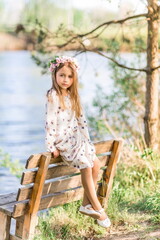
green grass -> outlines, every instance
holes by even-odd
[[[82,239],[85,237],[91,237],[92,235],[101,237],[105,234],[106,230],[102,228],[99,228],[97,224],[94,223],[94,219],[81,215],[78,211],[78,209],[81,203],[81,201],[77,201],[69,204],[64,204],[63,206],[55,207],[57,208],[52,208],[47,215],[45,214],[41,215],[39,219],[38,231],[36,232],[39,232],[35,238],[33,239],[36,240],[44,240],[42,239],[49,240],[59,240],[64,239],[77,240]]]

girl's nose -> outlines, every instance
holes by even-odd
[[[64,82],[66,82],[70,79],[67,77],[66,77],[64,78]]]

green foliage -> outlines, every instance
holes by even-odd
[[[160,192],[155,192],[157,193],[153,193],[153,195],[149,195],[144,197],[146,198],[142,200],[135,204],[134,206],[135,210],[136,208],[140,211],[144,211],[146,212],[155,214],[160,216]]]
[[[0,167],[8,168],[10,172],[14,175],[19,178],[21,177],[21,175],[23,168],[19,161],[20,160],[16,160],[12,161],[11,157],[8,153],[4,153],[1,148],[0,150]]]
[[[40,21],[41,23],[47,27],[49,27],[51,19],[52,17],[53,23],[55,18],[55,14],[57,14],[57,10],[59,13],[59,8],[58,10],[54,3],[48,0],[40,0],[38,1],[34,0],[30,1],[30,0],[25,4],[25,6],[22,12],[21,13],[21,22],[25,24],[34,24],[36,20]],[[55,12],[54,16],[53,13],[53,12]],[[47,11],[47,15],[46,13]]]
[[[138,53],[139,53],[140,50],[141,52],[146,50],[146,43],[144,39],[143,40],[142,36],[137,36],[135,39],[134,47],[134,51]]]
[[[83,22],[83,12],[81,10],[75,9],[74,12],[73,20],[74,22],[74,26],[77,28],[81,27]]]
[[[103,38],[103,42],[105,43],[106,49],[106,53],[107,51],[112,52],[112,54],[118,53],[116,52],[120,50],[120,42],[115,38]]]
[[[112,87],[112,91],[108,94],[105,93],[105,89],[102,89],[98,84],[96,94],[93,101],[93,105],[96,110],[95,113],[97,114],[90,116],[88,113],[89,122],[93,130],[94,128],[95,136],[99,134],[99,139],[105,137],[107,132],[114,136],[119,135],[125,138],[142,138],[141,133],[141,126],[143,121],[144,111],[144,100],[145,96],[144,87],[145,89],[144,73],[139,73],[120,68],[113,63],[110,63],[110,67],[112,71],[112,75],[111,77],[114,81],[114,86]],[[126,62],[121,60],[117,53],[116,59],[123,64],[127,64]],[[142,60],[136,57],[137,63]],[[133,63],[129,64],[134,67]],[[135,127],[132,126],[139,126]],[[112,134],[115,133],[115,135]]]

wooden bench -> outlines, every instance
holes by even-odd
[[[83,189],[81,183],[80,171],[72,167],[66,166],[60,157],[54,159],[48,151],[44,153],[36,154],[30,156],[26,163],[26,170],[22,173],[21,182],[22,187],[19,188],[17,192],[3,195],[0,195],[0,240],[20,240],[33,239],[35,227],[37,223],[37,213],[38,211],[66,203],[82,199],[83,195]],[[96,153],[100,159],[101,167],[99,175],[99,180],[101,180],[97,186],[97,191],[98,197],[103,206],[107,204],[109,193],[111,189],[117,161],[122,147],[122,140],[111,140],[95,143]],[[11,219],[15,219],[16,222],[15,227],[15,233],[10,234]]]

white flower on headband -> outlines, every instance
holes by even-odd
[[[72,57],[64,56],[58,57],[60,56],[55,56],[55,58],[49,62],[48,67],[49,65],[49,71],[52,72],[53,72],[56,67],[57,67],[62,63],[70,62],[71,63],[75,66],[75,70],[78,71],[79,69],[80,68],[78,63],[76,59]]]

